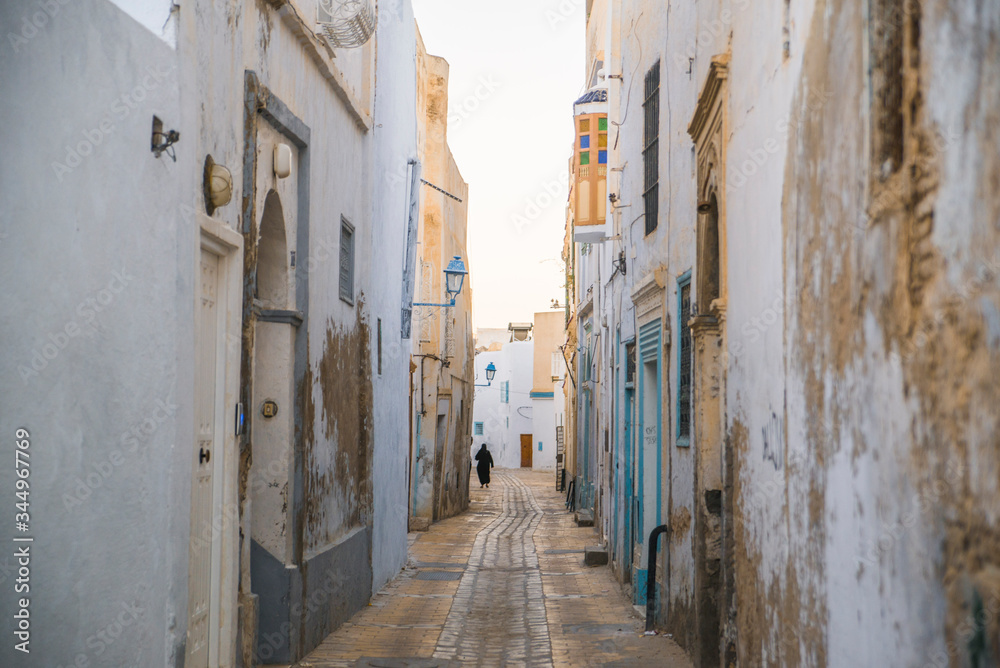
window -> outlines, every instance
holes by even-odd
[[[509,403],[509,394],[510,396],[509,387],[509,381],[505,381],[501,383],[501,403]]]
[[[580,134],[589,134],[590,130],[590,119],[581,119],[579,122]]]
[[[551,354],[551,377],[554,379],[561,379],[564,375],[565,363],[561,352],[556,352]]]
[[[626,387],[634,387],[636,371],[636,362],[635,347],[633,343],[626,346]]]
[[[608,119],[605,117],[600,117],[598,123],[598,128],[600,132],[607,132],[608,128]]]
[[[651,234],[657,227],[658,221],[658,149],[660,64],[658,60],[645,76],[645,100],[643,104],[644,114],[644,147],[643,152],[644,174],[644,195],[645,235]]]
[[[354,228],[347,220],[342,218],[340,245],[340,271],[339,282],[340,298],[353,305],[354,297],[354,264],[355,260],[354,247]]]
[[[474,435],[480,436],[484,435],[484,422],[475,422],[474,427]]]
[[[580,166],[590,165],[590,151],[583,151],[580,155]]]
[[[680,338],[679,353],[677,440],[677,445],[685,446],[690,445],[692,408],[691,401],[692,367],[692,335],[688,323],[691,317],[691,297],[690,272],[679,281],[678,287],[679,299],[678,329]]]
[[[583,149],[590,149],[590,135],[582,135],[580,139],[580,147]]]

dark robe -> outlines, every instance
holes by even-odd
[[[494,465],[493,459],[490,452],[484,447],[474,456],[478,463],[476,468],[479,480],[482,486],[490,482],[490,470]]]

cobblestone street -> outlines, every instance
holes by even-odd
[[[564,506],[562,494],[554,490],[553,474],[518,470],[495,470],[490,489],[473,488],[469,512],[433,525],[427,533],[410,533],[410,560],[404,572],[373,599],[371,605],[329,637],[298,666],[302,668],[330,668],[344,666],[416,667],[459,666],[658,666],[684,668],[691,665],[682,650],[668,637],[643,637],[641,622],[606,566],[591,568],[583,565],[583,548],[596,542],[593,528],[578,528]]]

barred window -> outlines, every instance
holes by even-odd
[[[679,350],[678,405],[677,433],[678,445],[689,445],[691,436],[691,424],[692,408],[691,395],[692,373],[692,335],[688,323],[691,317],[691,293],[690,278],[686,278],[679,283],[679,319],[678,328],[680,340]]]
[[[644,146],[643,150],[645,234],[649,234],[655,230],[658,224],[658,150],[659,116],[660,64],[658,60],[645,76],[645,100],[643,104],[644,114]]]
[[[481,437],[484,433],[484,422],[475,422],[474,429],[474,434]]]

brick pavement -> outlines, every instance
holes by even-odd
[[[691,663],[670,638],[642,636],[642,620],[637,616],[607,567],[584,567],[583,548],[597,541],[594,529],[577,527],[564,507],[562,494],[554,490],[553,474],[525,470],[494,470],[491,489],[472,488],[469,512],[434,524],[427,533],[410,533],[409,563],[402,573],[373,598],[370,606],[357,614],[298,665],[302,668],[363,666],[428,668],[470,666],[662,666],[666,668],[690,668]]]

